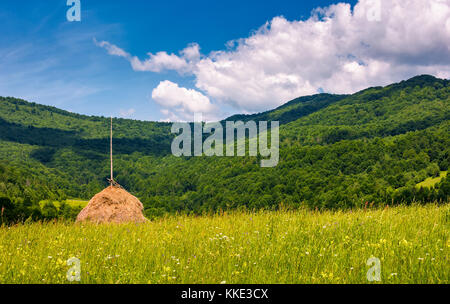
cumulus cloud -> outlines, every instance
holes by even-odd
[[[216,103],[225,103],[240,111],[252,112],[270,109],[296,97],[320,92],[351,93],[370,86],[384,85],[420,74],[431,74],[448,79],[450,74],[450,0],[360,0],[352,10],[350,4],[341,3],[314,10],[308,20],[290,21],[282,17],[275,17],[248,37],[229,42],[227,49],[212,52],[202,56],[198,44],[192,44],[177,55],[164,52],[149,55],[148,59],[141,61],[117,47],[104,42],[103,46],[110,54],[127,58],[135,70],[159,72],[166,69],[178,71],[182,75],[189,74],[195,77],[195,87],[204,93],[203,97]]]
[[[160,83],[157,88],[154,89],[152,93],[152,99],[163,107],[162,113],[172,121],[193,121],[194,115],[198,113],[203,115],[204,120],[209,121],[217,119],[217,117],[215,117],[216,107],[211,103],[209,98],[196,90],[180,87],[175,83],[167,80]]]
[[[160,72],[165,69],[170,70],[178,70],[180,71],[187,68],[187,62],[183,59],[174,54],[168,54],[165,52],[159,52],[155,54],[149,53],[149,59],[142,61],[138,59],[140,58],[135,57],[131,58],[130,62],[134,70],[139,71],[145,71]]]
[[[110,55],[122,57],[128,60],[135,71],[141,71],[160,72],[164,70],[176,70],[180,72],[189,70],[190,63],[200,58],[200,49],[198,44],[192,44],[190,45],[180,52],[180,56],[173,54],[169,54],[166,52],[159,52],[155,54],[148,53],[149,58],[141,61],[137,56],[133,56],[117,46],[106,41],[98,42],[94,37],[94,43],[98,46],[104,48]]]

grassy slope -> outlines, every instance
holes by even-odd
[[[447,171],[442,171],[438,177],[430,177],[426,179],[422,182],[417,184],[417,187],[420,188],[420,187],[431,188],[435,186],[438,183],[444,178],[447,176]]]
[[[143,225],[95,226],[66,225],[61,223],[21,225],[9,228],[0,228],[0,283],[66,283],[67,261],[71,256],[81,259],[82,283],[219,283],[225,281],[229,283],[367,283],[366,274],[370,266],[365,265],[371,256],[381,259],[381,283],[450,283],[450,270],[448,263],[449,254],[450,212],[449,205],[414,206],[351,212],[331,212],[313,213],[301,210],[293,212],[289,211],[251,213],[234,213],[208,217],[171,217]]]
[[[78,208],[82,208],[86,207],[89,201],[81,200],[76,200],[73,199],[64,201],[64,202],[71,207]],[[51,202],[53,203],[56,208],[58,208],[61,206],[61,202],[57,201],[56,201],[42,200],[44,201],[40,201],[39,204],[41,207],[42,208],[46,203]]]

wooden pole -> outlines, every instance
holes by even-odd
[[[112,129],[112,117],[111,115],[111,119],[110,136],[110,159],[111,171],[111,175],[110,184],[112,187],[114,179],[113,172],[113,164],[112,147],[112,134],[113,136]]]

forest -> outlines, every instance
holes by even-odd
[[[171,133],[171,124],[114,118],[114,144],[115,180],[143,202],[146,216],[151,219],[170,213],[201,214],[237,209],[256,210],[260,209],[275,210],[280,208],[345,209],[373,206],[435,202],[448,203],[450,192],[450,180],[445,176],[429,187],[417,186],[420,182],[448,171],[450,156],[450,81],[423,75],[384,87],[374,87],[349,95],[318,94],[295,99],[274,110],[250,115],[235,115],[226,120],[280,121],[280,162],[275,168],[260,168],[260,157],[176,157],[171,154],[170,146],[175,135]],[[109,174],[109,118],[80,115],[11,97],[0,97],[0,203],[2,210],[1,222],[7,223],[30,220],[73,219],[80,210],[63,203],[57,207],[50,203],[42,205],[43,199],[63,202],[67,199],[87,200],[107,186]]]

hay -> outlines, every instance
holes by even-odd
[[[143,204],[135,197],[122,188],[118,187],[110,186],[94,196],[87,205],[80,213],[77,218],[76,222],[92,222],[97,224],[108,223],[126,223],[131,222],[140,223],[148,221],[143,215]]]

